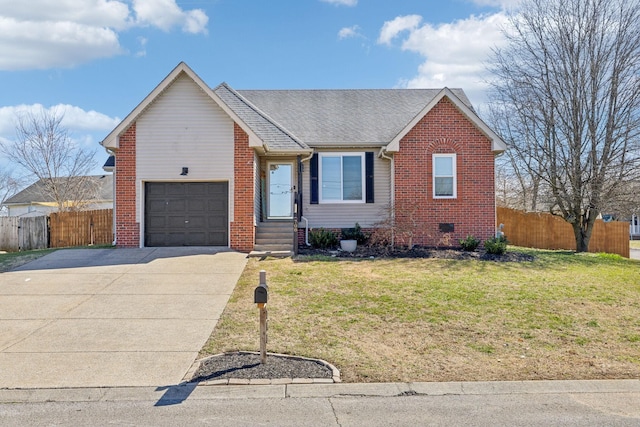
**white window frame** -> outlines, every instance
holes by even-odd
[[[446,154],[432,154],[432,173],[433,199],[457,199],[457,180],[456,153],[448,153]],[[450,177],[453,178],[453,194],[444,196],[436,194],[436,178],[446,178]],[[452,175],[440,175],[436,174],[436,158],[452,158]]]
[[[365,152],[322,152],[317,154],[319,158],[318,167],[318,179],[319,203],[324,204],[358,204],[366,202],[366,182],[365,177],[366,173],[365,166]],[[343,188],[344,189],[342,173],[342,164],[344,156],[355,157],[360,157],[361,161],[361,192],[362,196],[360,200],[344,200]],[[324,157],[341,157],[341,169],[340,167],[341,174],[340,179],[341,199],[338,200],[334,199],[325,200],[323,192],[323,163]]]

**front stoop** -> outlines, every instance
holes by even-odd
[[[249,253],[247,257],[254,258],[263,258],[267,257],[282,258],[293,257],[293,251],[258,251],[254,250]]]
[[[294,233],[292,221],[270,221],[259,223],[256,229],[254,252],[261,254],[252,256],[291,256],[294,250]]]

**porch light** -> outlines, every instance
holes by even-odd
[[[188,175],[189,169],[188,171],[188,167],[182,167],[182,171],[180,175],[183,176],[184,176]]]

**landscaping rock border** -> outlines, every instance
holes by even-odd
[[[237,385],[246,384],[250,385],[263,384],[300,384],[323,383],[341,383],[339,370],[331,364],[323,360],[281,354],[267,353],[267,361],[264,365],[260,363],[260,354],[256,352],[239,351],[219,354],[202,359],[197,362],[193,374],[188,374],[187,382],[196,382],[203,385]]]

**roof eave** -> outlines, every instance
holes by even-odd
[[[492,150],[495,154],[499,154],[505,151],[507,147],[504,141],[494,131],[490,129],[474,111],[457,97],[449,88],[445,87],[424,107],[422,111],[415,116],[394,138],[390,143],[383,147],[383,152],[398,152],[400,140],[430,111],[446,96],[456,107],[463,114],[482,132],[489,138],[492,144]]]

